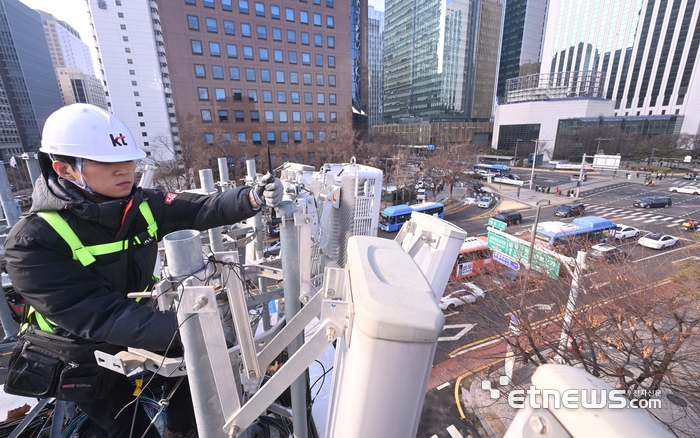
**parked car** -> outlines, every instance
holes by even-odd
[[[475,284],[470,282],[468,283],[463,283],[464,289],[460,289],[454,292],[448,294],[442,297],[439,303],[439,307],[444,310],[452,310],[457,307],[467,304],[472,304],[476,302],[478,298],[482,298],[485,296],[485,292]]]
[[[696,180],[697,177],[698,179],[698,174],[690,172],[689,173],[685,173],[683,176],[683,180]]]
[[[672,199],[667,196],[651,196],[649,197],[645,197],[638,200],[634,201],[633,206],[637,207],[646,208],[669,208],[672,204]]]
[[[687,221],[686,221],[681,224],[681,228],[686,231],[697,231],[700,224],[700,222],[695,220],[689,220]]]
[[[522,222],[522,218],[521,213],[513,211],[502,211],[495,215],[493,218],[500,221],[505,222],[508,226],[513,224],[518,225]]]
[[[610,236],[615,239],[624,239],[636,237],[639,237],[641,231],[637,228],[620,224],[617,224],[615,228],[611,231]]]
[[[611,263],[626,261],[630,256],[622,249],[613,245],[603,244],[596,244],[598,245],[593,245],[587,254],[587,259]]]
[[[584,204],[578,203],[571,204],[566,204],[560,205],[555,211],[553,215],[563,217],[568,217],[579,216],[585,213],[585,208]]]
[[[683,186],[681,187],[671,187],[668,191],[675,193],[683,193],[696,195],[700,195],[700,187],[694,186]]]
[[[483,196],[485,197],[481,197],[477,205],[480,208],[489,208],[494,204],[495,200],[493,197],[487,196]]]
[[[278,241],[269,246],[268,247],[265,251],[264,254],[265,257],[268,257],[272,255],[279,255],[279,254],[281,250],[281,240],[278,240]]]
[[[656,233],[651,233],[642,237],[638,240],[638,244],[650,248],[654,249],[658,249],[669,248],[673,246],[678,242],[678,238],[666,234]]]

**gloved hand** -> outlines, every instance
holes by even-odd
[[[268,173],[259,180],[253,190],[256,202],[261,206],[267,206],[273,208],[277,206],[281,203],[283,195],[283,186],[280,180],[269,173]]]

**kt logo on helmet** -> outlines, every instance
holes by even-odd
[[[120,132],[119,136],[115,137],[111,134],[110,133],[110,138],[114,147],[122,146],[126,146],[127,144],[125,140],[127,138],[122,134]]]

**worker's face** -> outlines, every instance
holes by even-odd
[[[135,176],[135,161],[128,161],[112,163],[106,163],[83,159],[82,179],[78,167],[72,167],[64,163],[58,161],[54,162],[54,169],[60,177],[76,181],[82,184],[86,182],[92,191],[104,196],[114,198],[120,198],[128,196],[131,192],[134,184]]]

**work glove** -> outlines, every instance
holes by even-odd
[[[278,206],[281,202],[283,197],[283,186],[280,180],[269,173],[265,175],[258,181],[253,189],[256,202],[261,206],[265,206],[273,208]]]

